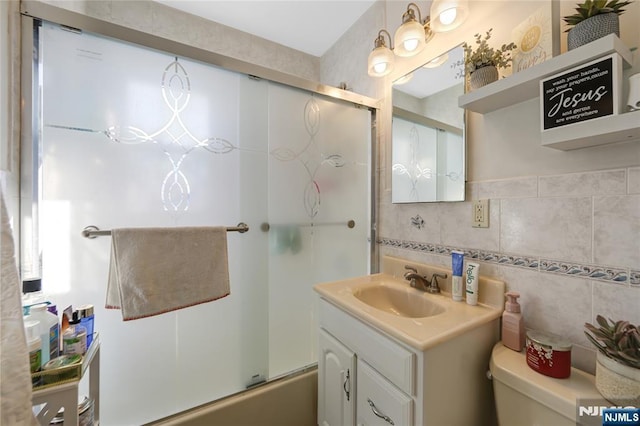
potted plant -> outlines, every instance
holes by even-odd
[[[506,68],[512,59],[511,52],[517,46],[512,42],[508,44],[504,44],[498,49],[494,49],[487,44],[491,36],[492,27],[486,33],[483,38],[479,33],[475,35],[475,50],[466,41],[463,45],[465,56],[465,69],[469,79],[471,89],[476,89],[492,82],[498,80],[498,68]]]
[[[575,10],[579,13],[562,18],[570,26],[567,37],[568,49],[570,50],[610,34],[616,34],[619,38],[619,17],[624,11],[623,7],[629,5],[633,0],[624,1],[614,0],[585,0],[584,3],[579,3]]]
[[[599,315],[595,318],[599,327],[585,322],[585,334],[590,341],[598,350],[596,368],[596,388],[607,400],[615,404],[622,404],[640,406],[640,328],[626,321],[611,321]]]

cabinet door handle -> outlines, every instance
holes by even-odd
[[[351,400],[350,399],[350,371],[348,368],[346,378],[343,384],[343,388],[347,398],[347,401]]]
[[[367,400],[373,412],[377,417],[381,418],[387,422],[391,425],[395,425],[394,424],[393,420],[379,411],[378,410],[372,400],[368,398]]]

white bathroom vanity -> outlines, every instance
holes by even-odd
[[[499,339],[500,318],[504,304],[504,282],[480,276],[479,304],[475,306],[453,301],[446,288],[450,288],[451,272],[441,268],[387,257],[384,262],[387,272],[363,277],[316,285],[315,290],[319,296],[318,425],[378,425],[385,426],[490,424],[494,414],[491,383],[486,376],[492,347]],[[420,274],[429,277],[434,273],[447,274],[447,279],[442,281],[443,293],[430,294],[411,287],[403,277],[405,264],[416,268]]]

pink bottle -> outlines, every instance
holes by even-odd
[[[519,352],[524,348],[525,342],[525,330],[524,323],[521,312],[521,307],[517,300],[520,295],[516,292],[507,292],[506,294],[507,300],[505,304],[505,309],[502,316],[502,341],[503,345],[511,349]]]

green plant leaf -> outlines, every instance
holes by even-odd
[[[618,348],[622,351],[626,350],[627,349],[631,349],[630,342],[630,340],[627,334],[623,334],[621,338],[617,341]]]
[[[585,334],[590,342],[603,354],[622,363],[636,368],[640,368],[640,328],[625,320],[614,321],[610,319],[607,319],[600,315],[596,315],[596,322],[601,327],[597,327],[589,323],[585,323]]]
[[[620,320],[622,321],[617,321],[614,326],[614,333],[624,332],[629,325],[630,324],[629,321],[624,321]]]
[[[599,329],[590,324],[586,323],[585,326],[588,330],[594,334],[594,336],[603,339],[611,339],[612,337],[611,333],[608,332],[608,330]]]
[[[589,18],[599,14],[608,13],[614,13],[621,15],[624,11],[623,7],[629,5],[634,0],[627,0],[623,1],[617,0],[613,0],[609,1],[605,0],[586,0],[582,3],[579,3],[575,9],[577,14],[563,17],[563,19],[569,26],[573,26]]]
[[[607,329],[607,330],[611,329],[611,326],[609,324],[609,320],[600,315],[597,315],[596,320],[598,324],[602,327]]]
[[[636,367],[636,368],[640,367],[640,354],[631,352],[620,352],[619,355],[618,353],[619,357],[618,359],[622,360],[625,364]]]
[[[606,350],[606,348],[602,345],[589,334],[586,331],[585,334],[589,341],[601,352],[606,355],[607,355]]]

